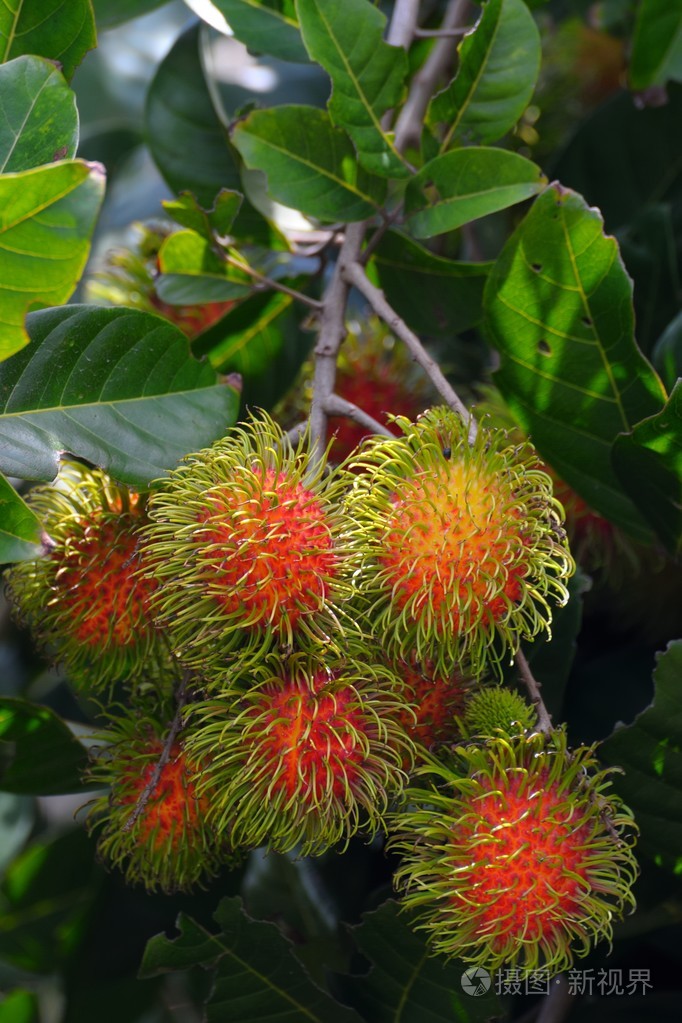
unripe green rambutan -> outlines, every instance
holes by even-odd
[[[507,964],[531,971],[543,966],[553,974],[571,966],[574,955],[585,956],[599,939],[611,940],[613,919],[635,905],[631,888],[639,870],[632,850],[634,827],[631,813],[609,789],[608,771],[599,770],[592,748],[568,749],[563,731],[548,736],[538,733],[510,740],[499,736],[482,744],[457,748],[457,768],[433,762],[420,773],[431,776],[428,788],[406,790],[407,808],[395,815],[395,834],[388,846],[404,856],[395,876],[396,887],[404,893],[405,905],[417,911],[418,927],[425,930],[434,950],[492,970]]]
[[[30,628],[46,651],[53,653],[76,685],[95,686],[119,681],[136,682],[142,675],[154,681],[168,670],[169,656],[166,638],[154,627],[148,603],[157,584],[153,579],[141,577],[137,530],[146,522],[145,497],[113,482],[103,471],[88,469],[76,462],[63,462],[54,484],[35,487],[26,501],[42,521],[47,538],[45,556],[13,566],[6,575],[9,597],[20,619]]]
[[[391,656],[403,656],[410,650],[421,661],[432,662],[436,671],[447,673],[464,661],[475,675],[497,664],[505,649],[514,655],[522,638],[531,638],[550,627],[552,599],[563,604],[568,598],[565,580],[575,568],[560,526],[562,508],[553,498],[550,479],[540,468],[531,445],[509,446],[505,431],[480,429],[474,443],[468,444],[466,427],[457,414],[445,408],[434,408],[412,423],[399,417],[396,421],[405,435],[392,441],[377,437],[367,442],[355,463],[364,469],[349,499],[349,516],[355,521],[357,542],[365,552],[359,589],[366,599],[372,630],[384,638]]]
[[[534,710],[520,694],[501,686],[487,686],[477,690],[467,702],[462,718],[462,728],[465,735],[470,738],[479,737],[493,737],[499,732],[508,737],[521,734],[533,728],[536,723],[536,715]]]
[[[208,820],[219,835],[228,828],[238,846],[249,848],[265,845],[281,853],[296,849],[301,855],[316,855],[348,840],[359,831],[370,837],[382,828],[390,800],[401,793],[407,778],[403,765],[411,766],[414,747],[397,720],[402,709],[399,681],[387,670],[354,663],[294,655],[284,660],[273,658],[253,670],[250,687],[193,706],[188,729],[188,749],[199,756],[211,755],[211,769],[206,782],[221,796],[212,802]]]
[[[170,892],[190,889],[198,885],[235,857],[227,831],[218,838],[206,822],[212,795],[205,781],[206,761],[187,754],[182,736],[168,744],[163,728],[153,719],[131,715],[117,721],[102,738],[108,744],[99,751],[88,776],[89,781],[110,787],[110,793],[95,800],[90,806],[87,820],[88,828],[96,833],[98,854],[105,864],[120,869],[129,883],[141,882],[149,889]],[[197,791],[201,779],[202,792]]]
[[[243,664],[273,647],[327,643],[334,631],[342,631],[343,607],[351,593],[356,554],[347,542],[345,522],[337,502],[347,479],[339,470],[323,476],[325,465],[311,461],[305,436],[293,448],[280,428],[263,413],[209,448],[187,457],[179,468],[158,483],[149,505],[150,526],[144,532],[143,552],[159,585],[154,598],[154,614],[171,635],[177,655],[186,663],[215,677],[226,665],[226,656],[238,650]]]

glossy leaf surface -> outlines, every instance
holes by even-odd
[[[41,57],[23,56],[0,66],[0,173],[24,171],[60,159],[71,159],[75,158],[78,141],[78,116],[74,95],[55,65]]]

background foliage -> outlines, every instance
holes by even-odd
[[[558,614],[552,638],[526,650],[556,720],[567,720],[572,741],[600,742],[601,759],[625,770],[615,781],[642,829],[638,912],[617,928],[612,957],[598,948],[585,969],[649,969],[653,987],[644,998],[577,997],[570,1019],[679,1019],[682,936],[682,607],[679,565],[682,525],[680,242],[682,210],[682,9],[668,0],[451,3],[422,2],[421,25],[436,30],[446,16],[477,30],[453,41],[443,80],[418,118],[385,119],[406,100],[406,112],[435,40],[421,35],[407,51],[384,42],[386,6],[359,0],[221,0],[167,4],[152,0],[14,0],[0,11],[0,476],[0,563],[36,557],[42,526],[21,498],[32,481],[52,479],[63,451],[99,465],[122,481],[141,487],[232,426],[246,404],[271,409],[284,397],[312,348],[316,323],[296,294],[319,301],[329,281],[336,249],[314,244],[350,223],[370,220],[369,276],[469,400],[494,380],[516,426],[530,435],[549,466],[607,523],[613,546],[605,560],[584,552],[568,606]],[[461,992],[461,964],[434,959],[390,898],[390,865],[379,843],[312,860],[258,853],[196,895],[153,897],[102,871],[73,812],[89,798],[80,779],[94,710],[57,670],[44,666],[3,605],[0,644],[0,1023],[183,1021],[214,1020],[424,1021],[514,1019],[539,1007],[530,995],[472,999]],[[135,220],[163,221],[151,278],[140,265],[135,287],[107,308],[98,276],[112,247],[136,247]],[[212,313],[189,330],[178,308],[211,305]],[[356,293],[348,306],[355,318],[367,312]]]

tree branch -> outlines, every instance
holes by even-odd
[[[538,727],[544,734],[550,734],[553,729],[551,718],[548,712],[541,695],[541,685],[534,677],[525,654],[519,649],[514,660],[516,665],[538,715]]]
[[[364,296],[372,308],[386,323],[395,335],[406,344],[415,361],[422,367],[433,383],[436,389],[448,406],[458,413],[468,426],[470,441],[474,439],[477,431],[476,421],[471,413],[462,402],[436,363],[426,351],[419,339],[389,304],[382,291],[370,282],[358,261],[343,263],[342,271],[348,283],[353,284]]]
[[[318,300],[310,297],[262,274],[253,268],[228,254],[224,254],[224,261],[228,264],[245,273],[251,277],[264,288],[268,288],[276,290],[288,295],[315,310],[320,310],[322,303]]]
[[[408,48],[415,34],[419,12],[419,0],[396,0],[385,40],[391,45]]]
[[[397,120],[395,128],[395,144],[398,151],[403,151],[410,142],[419,140],[424,116],[429,102],[445,70],[453,52],[452,39],[446,35],[437,39],[426,62],[415,76],[406,102]],[[441,32],[448,33],[461,26],[469,0],[450,0],[441,27]]]
[[[353,403],[332,392],[325,400],[324,409],[328,416],[346,416],[367,429],[372,433],[390,437],[395,437],[388,429]]]

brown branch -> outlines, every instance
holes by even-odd
[[[520,650],[516,653],[515,662],[521,678],[525,685],[538,716],[538,727],[544,734],[550,734],[553,729],[551,718],[548,712],[541,695],[541,685],[534,677],[525,654]]]
[[[407,325],[387,301],[382,291],[369,280],[358,261],[344,264],[342,270],[347,281],[355,286],[364,296],[374,311],[389,327],[394,334],[405,344],[415,360],[428,375],[436,389],[448,406],[458,413],[468,426],[470,442],[474,439],[477,431],[476,421],[445,377],[437,364],[428,353],[417,336]]]
[[[537,1018],[537,1023],[561,1023],[569,1013],[574,1001],[575,996],[569,987],[566,976],[562,974],[552,980],[552,985],[548,994],[541,1004]]]
[[[187,700],[187,675],[182,681],[176,695],[176,710],[160,755],[154,766],[150,779],[140,794],[130,815],[123,825],[123,831],[126,832],[131,830],[141,815],[159,783],[162,771],[169,761],[173,747],[182,723],[182,713]]]
[[[332,392],[332,394],[328,395],[324,403],[324,409],[328,416],[346,416],[373,433],[394,438],[394,434],[384,426],[353,403]]]
[[[419,12],[420,0],[395,0],[393,11],[386,36],[386,40],[390,45],[403,47],[408,49],[415,34]]]
[[[453,54],[453,46],[451,38],[444,36],[436,41],[430,54],[420,71],[414,77],[407,100],[397,120],[395,128],[395,146],[402,152],[411,141],[419,141],[425,112]],[[468,0],[450,0],[441,27],[442,32],[447,33],[459,27],[464,19],[463,15],[468,5]]]

